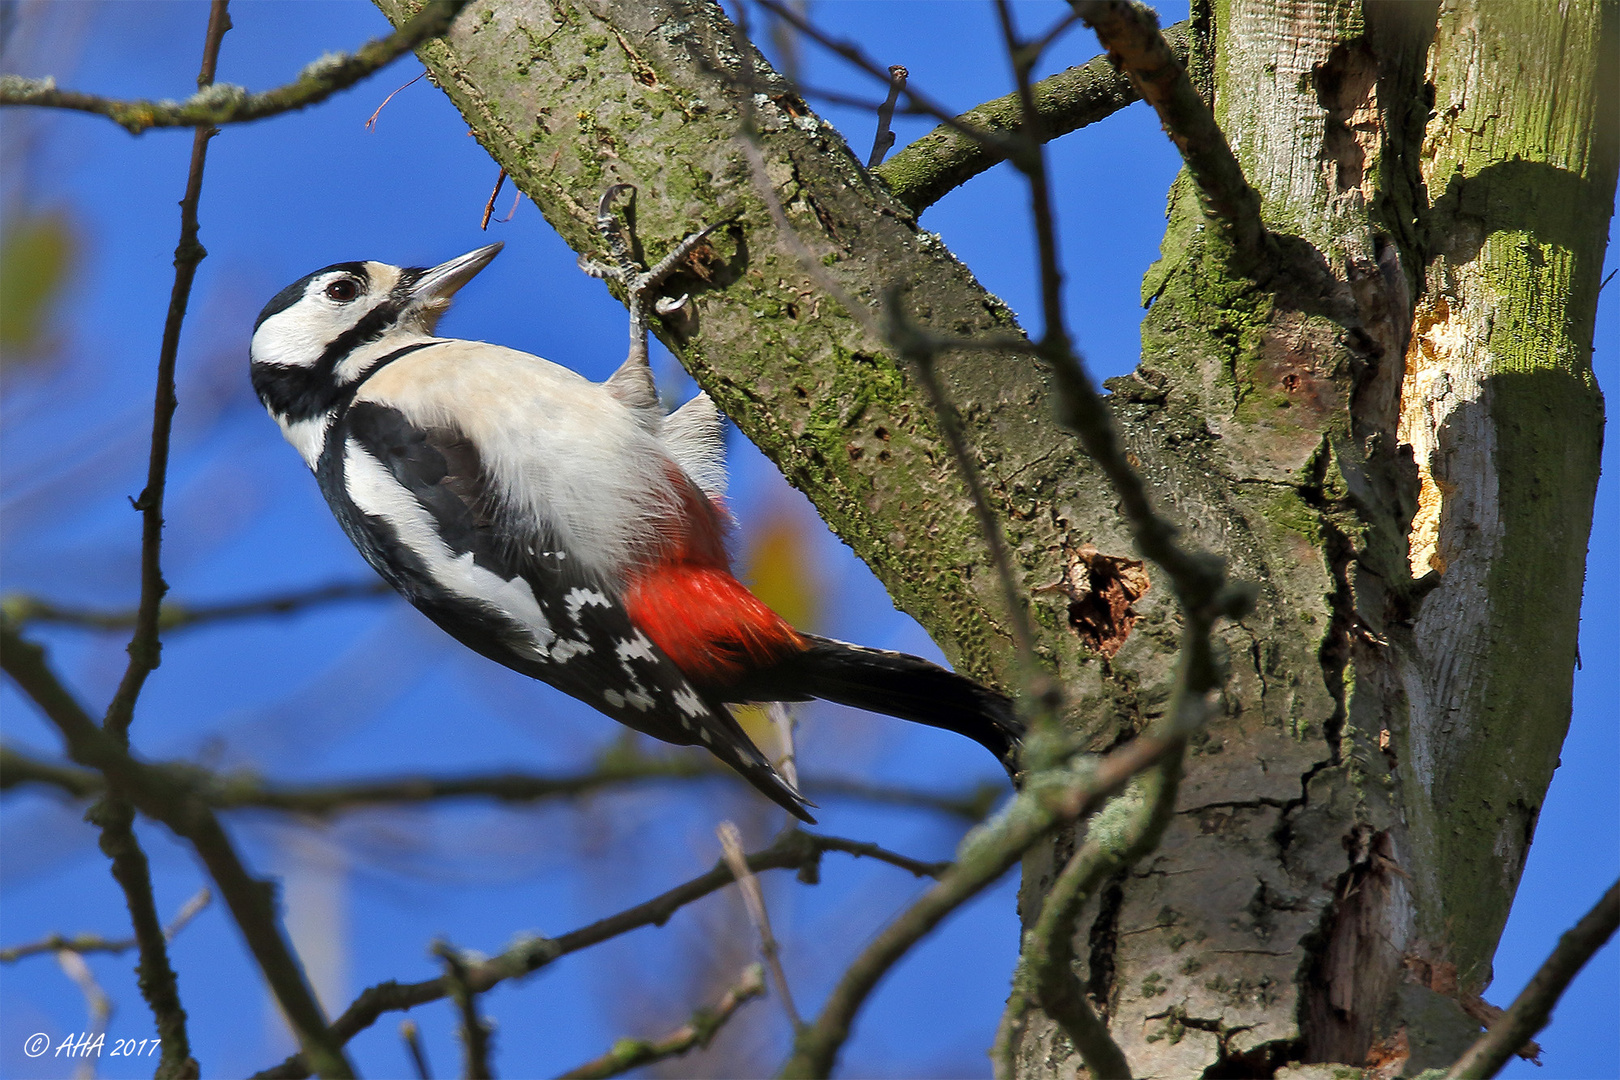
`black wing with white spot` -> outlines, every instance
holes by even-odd
[[[349,407],[328,433],[316,474],[338,520],[367,561],[422,612],[463,644],[492,660],[557,687],[638,731],[675,745],[703,744],[784,808],[809,822],[802,798],[772,768],[723,705],[700,694],[673,663],[633,623],[617,597],[570,565],[568,555],[542,535],[519,535],[507,524],[476,447],[454,428],[415,426],[397,409],[362,400]]]

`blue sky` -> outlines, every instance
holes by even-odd
[[[409,58],[317,109],[228,130],[213,141],[201,209],[203,262],[183,343],[166,565],[175,598],[213,601],[366,576],[302,467],[246,388],[246,335],[263,300],[310,269],[349,258],[429,265],[497,238],[508,248],[461,297],[442,330],[528,350],[602,378],[623,358],[623,311],[525,201],[509,223],[477,228],[496,170],[442,95],[424,80],[399,93],[369,133],[363,120],[419,67]],[[55,331],[62,349],[53,365],[7,370],[0,442],[0,587],[91,606],[135,601],[138,524],[124,501],[144,476],[152,375],[168,292],[190,133],[128,134],[97,117],[0,113],[7,152],[31,151],[7,166],[7,210],[63,210],[73,221],[81,252]],[[756,844],[780,823],[748,796],[711,784],[693,798],[656,786],[579,805],[525,811],[465,805],[431,814],[359,815],[323,829],[241,814],[232,823],[255,867],[287,875],[287,905],[319,955],[311,968],[339,1006],[371,982],[436,975],[430,939],[494,953],[517,932],[560,933],[649,896],[713,863],[716,811],[734,816]],[[152,756],[190,755],[287,779],[582,767],[618,730],[590,709],[464,653],[399,602],[357,604],[174,636],[140,706],[134,738]],[[1611,480],[1598,493],[1573,723],[1487,997],[1505,1005],[1568,926],[1620,872],[1614,721],[1620,636],[1620,499]],[[706,948],[745,963],[752,949],[740,911],[716,898],[673,920],[488,995],[502,1076],[553,1073],[601,1052],[620,1034],[653,1034],[679,1020],[704,994],[666,973]],[[1140,106],[1054,145],[1071,324],[1099,376],[1128,372],[1136,357],[1139,279],[1156,254],[1176,155]],[[980,1075],[1017,945],[1011,879],[960,914],[885,981],[844,1056],[847,1075]],[[134,2],[49,5],[46,28],[4,66],[113,96],[183,97],[194,83],[206,5]],[[120,932],[126,920],[91,830],[47,796],[22,793],[0,806],[0,945],[63,931]],[[816,19],[961,109],[1010,89],[987,5],[862,2],[818,4]],[[937,649],[758,454],[732,433],[734,496],[743,532],[784,520],[803,529],[807,575],[823,600],[815,631],[936,656]],[[801,1007],[817,1004],[853,950],[921,886],[889,868],[829,858],[817,889],[775,879],[769,893]],[[287,1050],[237,935],[216,905],[178,939],[175,952],[198,1053],[209,1075],[255,1071]],[[957,790],[994,774],[978,748],[943,734],[819,706],[806,715],[805,768]],[[219,77],[257,90],[280,84],[322,51],[350,49],[387,28],[369,3],[236,3]],[[949,196],[922,218],[1016,312],[1036,310],[1025,193],[1002,169]],[[1548,1078],[1620,1075],[1615,947],[1582,973],[1544,1038],[1546,1069],[1515,1063],[1506,1074]],[[82,1029],[83,999],[48,958],[0,969],[0,1076],[68,1075],[67,1062],[22,1058],[25,1036]],[[960,828],[933,815],[827,804],[824,827],[930,859],[949,857]],[[105,702],[123,669],[123,638],[60,630],[41,635],[86,701]],[[164,912],[176,910],[203,880],[191,857],[157,829],[145,829]],[[147,1037],[152,1024],[123,959],[90,962],[118,1005],[109,1036]],[[391,1017],[352,1044],[367,1075],[403,1075],[407,1067]],[[9,687],[0,692],[5,739],[48,755],[58,740]],[[438,1076],[457,1067],[450,1008],[415,1009]],[[1603,294],[1595,365],[1603,385],[1614,384],[1619,323],[1612,286]],[[746,1037],[784,1046],[774,1003],[755,1004]],[[1073,33],[1052,54],[1053,67],[1081,61],[1097,51],[1089,34]],[[871,141],[870,118],[830,109],[861,156]],[[867,89],[812,55],[809,82]],[[102,1076],[146,1075],[151,1064],[102,1059]],[[1051,20],[1059,6],[1021,5],[1028,28]],[[901,145],[930,125],[901,118]],[[679,388],[679,371],[664,357],[660,373]]]

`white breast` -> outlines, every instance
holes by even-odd
[[[621,582],[638,554],[646,553],[649,539],[683,514],[679,462],[614,394],[566,368],[522,352],[484,343],[448,340],[390,363],[364,383],[356,399],[396,408],[417,425],[455,427],[473,442],[513,527],[548,534],[584,572],[603,582]]]

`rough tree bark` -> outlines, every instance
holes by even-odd
[[[1268,235],[1262,266],[1235,266],[1184,178],[1172,189],[1164,257],[1148,275],[1142,366],[1112,388],[1121,432],[1164,508],[1261,591],[1254,616],[1220,631],[1230,667],[1219,716],[1190,753],[1175,820],[1161,848],[1094,897],[1077,942],[1081,975],[1138,1076],[1269,1075],[1286,1062],[1372,1063],[1389,1075],[1446,1062],[1479,1027],[1463,1010],[1483,987],[1568,720],[1577,617],[1601,435],[1602,403],[1589,366],[1598,280],[1616,177],[1615,61],[1620,25],[1615,4],[1456,3],[1194,0],[1192,69],[1261,198]],[[875,307],[887,286],[904,284],[913,318],[940,334],[1006,333],[1015,320],[756,56],[746,63],[723,13],[703,0],[475,0],[448,35],[419,53],[485,146],[576,250],[595,252],[594,200],[609,182],[636,183],[639,236],[653,254],[705,221],[732,216],[707,265],[678,284],[696,296],[696,323],[661,331],[682,362],[967,672],[1014,688],[1014,646],[966,494],[915,379],[824,290],[773,226],[736,141],[751,94],[768,172],[799,238],[847,293]],[[1093,586],[1134,554],[1109,490],[1050,415],[1046,375],[1030,360],[966,350],[941,357],[938,370],[969,432],[1040,631],[1039,651],[1066,691],[1065,722],[1099,750],[1126,739],[1164,709],[1178,622],[1166,588],[1150,589],[1125,620],[1075,583],[1088,558]],[[1038,1020],[1025,1029],[1015,1060],[1021,1077],[1075,1076],[1080,1061],[1056,1028]],[[1075,840],[1064,836],[1025,862],[1022,907],[1027,921]],[[377,0],[396,24],[415,10],[410,0]]]

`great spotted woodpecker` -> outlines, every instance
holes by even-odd
[[[657,275],[626,276],[632,291],[632,355],[616,374],[600,385],[545,359],[495,345],[432,336],[453,294],[494,258],[503,245],[491,244],[427,270],[356,261],[323,267],[280,291],[258,316],[251,342],[251,376],[257,395],[311,470],[336,519],[370,565],[434,623],[483,656],[563,690],[640,732],[677,745],[701,743],[789,812],[810,822],[805,800],[769,763],[725,707],[730,703],[821,698],[955,731],[982,743],[1012,772],[1021,730],[1007,697],[917,657],[838,642],[797,631],[732,576],[725,545],[723,441],[720,416],[705,394],[666,415],[653,393],[640,308]]]

